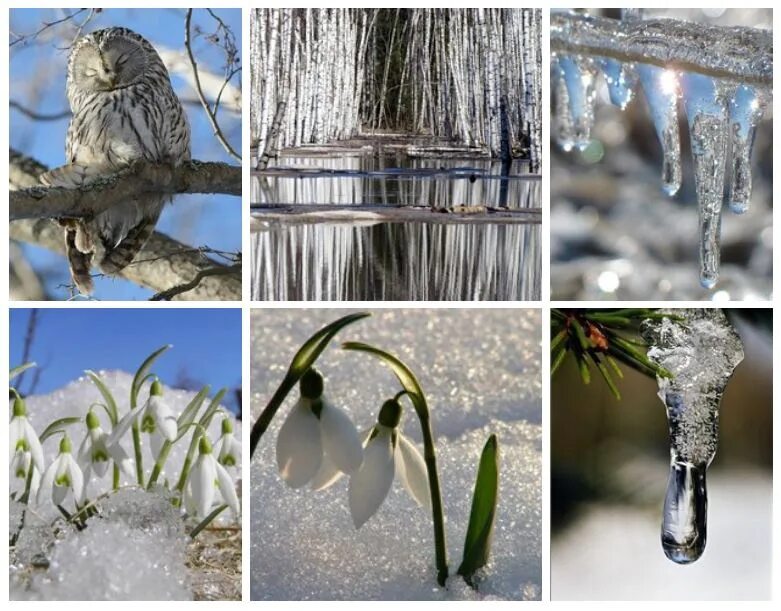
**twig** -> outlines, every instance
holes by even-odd
[[[241,157],[230,144],[225,137],[216,119],[216,117],[204,96],[200,80],[198,68],[191,46],[191,27],[192,9],[188,9],[186,14],[185,23],[185,39],[184,43],[193,73],[196,92],[212,127],[215,136],[229,155],[237,161],[241,163]]]
[[[636,62],[674,68],[754,84],[772,87],[773,67],[773,32],[754,28],[715,26],[670,19],[661,19],[638,21],[625,21],[568,13],[553,13],[550,20],[550,51],[562,51],[575,54],[608,57],[624,62]]]
[[[30,109],[15,100],[9,100],[9,107],[16,110],[33,120],[40,121],[57,121],[69,117],[71,114],[70,110],[66,110],[53,113],[41,113]]]
[[[160,292],[151,297],[149,301],[169,301],[174,297],[190,291],[198,286],[204,278],[213,276],[234,274],[241,279],[241,265],[237,264],[229,267],[214,267],[202,270],[198,272],[193,280],[173,287]]]
[[[25,35],[11,34],[17,36],[17,38],[9,43],[9,47],[11,47],[30,38],[36,38],[45,31],[55,26],[74,19],[78,15],[87,10],[94,11],[94,9],[81,8],[73,13],[68,14],[62,18],[51,22],[43,22],[43,26],[38,30],[32,34]]]
[[[126,201],[144,193],[174,194],[179,193],[218,193],[241,196],[241,168],[222,163],[211,162],[189,161],[178,166],[138,162],[126,169],[111,175],[96,178],[87,185],[78,187],[32,187],[22,190],[10,191],[9,216],[10,221],[35,218],[89,218],[110,208],[120,202]]]

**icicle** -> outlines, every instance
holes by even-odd
[[[641,8],[621,8],[621,19],[624,21],[641,21],[644,17],[645,9]]]
[[[644,322],[641,332],[650,346],[647,357],[672,373],[674,378],[657,378],[660,399],[665,403],[669,427],[671,467],[664,503],[661,536],[663,549],[667,557],[679,564],[692,563],[701,556],[706,545],[707,502],[706,471],[715,456],[718,444],[718,422],[720,401],[727,383],[735,368],[744,359],[741,340],[720,309],[689,309],[668,311],[680,320],[664,319]]]
[[[718,280],[720,261],[720,238],[721,210],[724,198],[727,142],[728,116],[725,100],[717,83],[713,78],[695,73],[681,73],[681,84],[683,99],[689,126],[699,213],[700,235],[700,280],[703,287],[712,288]]]
[[[567,92],[567,88],[561,73],[557,59],[553,57],[553,70],[552,79],[555,92],[556,140],[560,147],[567,152],[571,151],[574,146],[574,131],[572,118],[569,108],[569,98]]]
[[[649,108],[649,112],[662,148],[663,155],[662,178],[662,187],[665,193],[672,196],[679,190],[681,183],[681,157],[677,113],[678,81],[674,71],[647,64],[637,64],[637,71]]]
[[[730,127],[732,156],[731,161],[729,206],[734,213],[741,214],[748,211],[752,187],[751,156],[755,134],[755,129],[762,116],[765,104],[763,99],[754,88],[744,85],[739,85],[730,103]]]
[[[608,87],[611,103],[624,111],[633,97],[634,77],[635,73],[631,64],[627,66],[616,60],[608,58],[599,58],[599,63],[602,69]]]
[[[569,134],[562,134],[560,129],[560,136],[566,135],[570,138],[560,138],[560,145],[567,151],[577,146],[581,151],[589,145],[591,138],[591,132],[594,122],[594,117],[596,98],[596,72],[592,60],[588,58],[567,56],[559,56],[557,62],[560,76],[566,90],[571,130]]]

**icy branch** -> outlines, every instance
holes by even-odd
[[[138,163],[127,169],[112,175],[100,178],[85,186],[74,188],[33,186],[10,193],[9,219],[14,220],[37,218],[81,218],[94,216],[123,201],[127,201],[144,193],[217,193],[241,196],[241,168],[222,163],[191,161],[179,166]]]
[[[732,79],[747,83],[772,87],[773,65],[773,49],[772,32],[754,28],[713,26],[670,19],[659,19],[640,21],[622,21],[597,17],[555,12],[550,19],[551,51],[612,58],[624,62],[636,62],[674,68],[716,77]]]

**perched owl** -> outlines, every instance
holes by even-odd
[[[67,78],[67,95],[72,113],[66,141],[66,164],[43,175],[40,181],[49,186],[73,187],[84,185],[97,177],[115,172],[138,160],[177,164],[190,159],[190,132],[185,113],[172,87],[168,73],[158,53],[146,39],[129,29],[114,27],[93,32],[80,38],[73,47],[69,59]],[[91,219],[61,221],[65,229],[66,252],[73,280],[81,292],[89,294],[93,287],[90,271],[95,258],[102,272],[109,274],[117,273],[131,262],[150,236],[165,204],[170,201],[170,196],[146,194],[117,205]]]

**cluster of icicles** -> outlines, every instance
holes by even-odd
[[[700,277],[703,287],[712,288],[718,280],[721,211],[726,186],[730,209],[738,215],[747,211],[751,194],[751,153],[756,127],[772,95],[770,90],[691,72],[679,71],[641,63],[625,64],[611,58],[554,54],[552,62],[559,144],[564,150],[585,149],[590,143],[595,111],[597,78],[600,72],[604,75],[611,103],[624,110],[634,96],[638,82],[644,93],[663,153],[662,186],[665,193],[672,197],[681,187],[681,154],[677,114],[678,98],[682,98],[690,133],[699,211],[700,239]],[[725,186],[725,174],[730,177]]]

